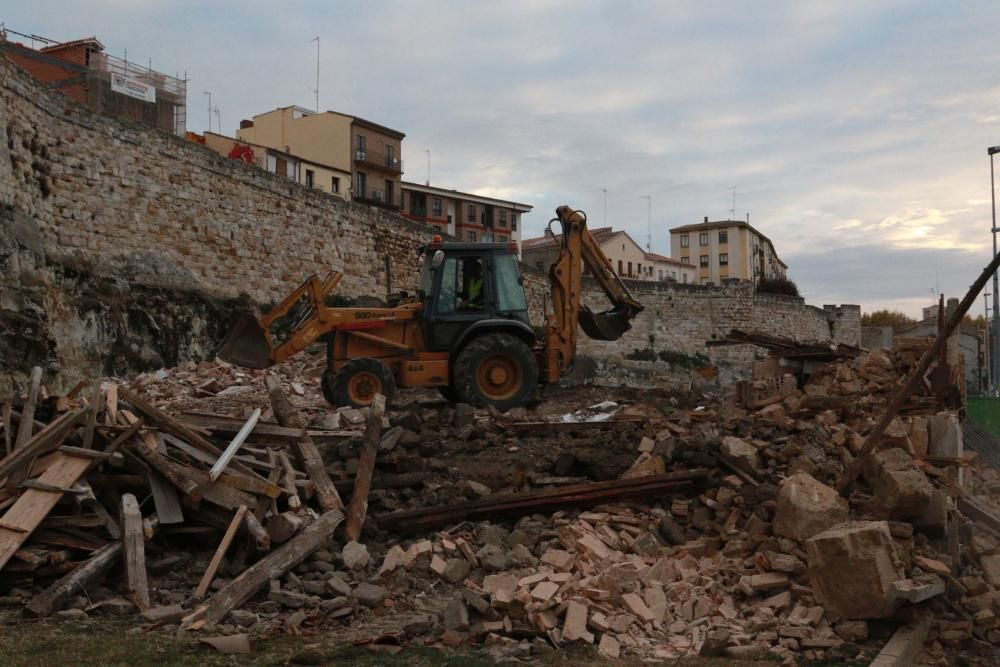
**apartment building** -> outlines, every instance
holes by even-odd
[[[736,279],[758,281],[762,278],[785,278],[788,266],[780,260],[770,239],[745,221],[733,220],[709,221],[706,216],[703,223],[682,226],[670,229],[671,257],[697,269],[697,283],[702,284],[720,284],[723,279]]]
[[[0,29],[0,55],[49,88],[65,95],[96,112],[132,121],[180,136],[184,135],[186,128],[186,83],[181,80],[105,53],[105,47],[95,36],[65,42],[61,42],[36,35],[26,35],[10,29]]]
[[[302,184],[341,194],[347,198],[398,210],[402,208],[401,178],[403,171],[400,145],[406,134],[361,118],[333,111],[316,112],[296,106],[282,107],[241,122],[235,137],[240,141],[270,148],[292,155],[312,165],[302,167]]]
[[[620,277],[648,281],[675,281],[683,283],[694,282],[696,278],[696,271],[693,267],[664,256],[647,252],[623,230],[614,230],[610,227],[591,229],[591,233]],[[522,247],[522,262],[540,270],[547,270],[556,258],[561,246],[561,234],[552,234],[548,232],[543,236],[524,240]]]
[[[533,205],[498,199],[416,183],[403,181],[402,185],[403,201],[402,215],[409,219],[430,225],[437,231],[449,234],[463,241],[474,241],[517,242],[520,247],[521,235],[521,216],[533,209]]]

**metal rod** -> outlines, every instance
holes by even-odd
[[[1000,338],[1000,302],[998,302],[998,294],[1000,294],[1000,278],[995,270],[993,276],[993,317],[991,359],[991,392],[996,394],[997,388],[996,384],[1000,371],[996,364],[1000,356],[996,347]],[[990,152],[990,162],[991,186],[992,235],[993,253],[995,257],[997,253],[997,238],[995,192],[994,161],[994,153]]]

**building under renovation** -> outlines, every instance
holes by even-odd
[[[136,122],[181,136],[186,130],[186,84],[184,80],[155,71],[150,68],[107,54],[104,46],[95,36],[61,43],[38,35],[26,35],[0,26],[0,54],[49,88],[58,91],[98,112]]]

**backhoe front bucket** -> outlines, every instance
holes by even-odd
[[[227,362],[243,367],[255,369],[263,369],[271,366],[271,347],[263,329],[254,315],[250,312],[244,311],[238,317],[231,328],[217,353],[218,357]]]
[[[586,306],[581,305],[579,315],[579,325],[590,338],[595,340],[612,341],[618,340],[624,333],[630,329],[631,316],[628,310],[613,309],[600,313],[595,313]]]

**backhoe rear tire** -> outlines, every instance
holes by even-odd
[[[531,350],[523,341],[509,334],[496,333],[485,335],[475,339],[462,348],[456,359],[453,372],[453,387],[460,400],[475,406],[493,405],[496,409],[503,411],[522,405],[532,398],[538,379],[538,368]]]
[[[363,357],[347,361],[337,372],[327,371],[322,377],[322,387],[325,399],[332,405],[358,408],[370,406],[376,393],[381,393],[390,404],[396,393],[396,382],[391,370],[378,359]]]

